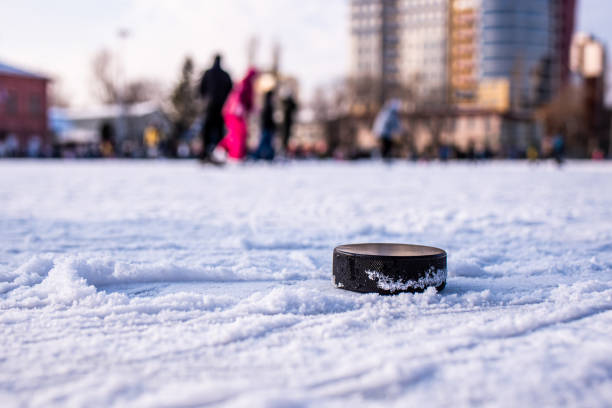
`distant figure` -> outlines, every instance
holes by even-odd
[[[264,103],[261,115],[261,138],[258,147],[253,156],[256,159],[273,160],[275,155],[273,144],[274,135],[276,130],[276,124],[274,120],[274,90],[269,90],[264,97]]]
[[[31,158],[33,158],[40,157],[41,153],[42,144],[41,139],[39,136],[36,135],[31,137],[28,141],[27,148],[27,156]]]
[[[592,152],[591,155],[591,159],[594,160],[599,161],[604,159],[605,157],[604,151],[599,148],[595,148]]]
[[[376,117],[373,128],[373,132],[381,141],[381,151],[382,157],[386,159],[391,157],[391,152],[393,145],[393,134],[399,132],[401,129],[401,125],[399,115],[400,102],[394,99],[387,102]]]
[[[223,117],[228,128],[228,133],[219,145],[227,151],[229,157],[233,159],[243,159],[246,155],[246,145],[248,134],[248,117],[254,106],[254,81],[258,73],[254,68],[250,68],[243,79],[231,92],[223,109]]]
[[[553,138],[552,144],[553,156],[554,160],[556,161],[558,165],[561,165],[563,162],[564,147],[564,143],[563,136],[560,134],[556,134]]]
[[[9,133],[5,140],[4,147],[5,145],[6,152],[8,157],[17,157],[20,155],[19,146],[19,142],[17,137],[15,133]]]
[[[537,160],[539,157],[539,153],[537,147],[532,144],[530,144],[527,149],[526,154],[526,156],[529,162],[533,163],[537,162]]]
[[[229,75],[221,67],[221,55],[215,55],[213,66],[205,72],[200,82],[199,93],[202,98],[206,100],[206,105],[205,114],[201,131],[202,145],[201,160],[208,160],[212,152],[218,143],[223,139],[225,129],[222,114],[222,110],[228,96],[232,89],[232,81]]]
[[[7,156],[7,149],[5,139],[6,141],[6,131],[0,129],[0,158],[3,157]]]
[[[449,160],[451,156],[451,147],[447,144],[442,144],[439,148],[438,153],[439,159],[444,162]]]
[[[286,153],[288,151],[288,147],[289,141],[291,137],[291,132],[293,124],[294,119],[294,115],[298,107],[296,102],[291,92],[288,92],[286,96],[283,98],[282,103],[283,116],[282,133],[283,148]]]
[[[101,156],[107,158],[115,156],[115,142],[114,127],[109,123],[107,122],[102,125],[101,130],[101,140],[99,149]]]
[[[146,156],[151,157],[157,157],[159,154],[159,147],[161,140],[161,134],[159,128],[153,124],[149,124],[143,131],[143,141],[146,148]]]
[[[467,159],[472,161],[476,160],[476,145],[474,140],[469,140],[466,152],[466,157]]]

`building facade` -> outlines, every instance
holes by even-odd
[[[381,87],[381,101],[393,96],[393,90],[399,87],[425,97],[438,97],[445,92],[447,53],[447,32],[446,27],[448,16],[447,0],[351,0],[351,78],[366,78],[377,81],[376,85]]]
[[[171,133],[171,123],[159,105],[153,101],[148,101],[124,106],[118,105],[109,105],[93,107],[86,109],[67,109],[59,112],[66,123],[61,129],[56,130],[56,144],[78,144],[97,145],[104,142],[106,137],[113,146],[113,154],[128,157],[140,157],[146,154],[145,150],[147,146],[146,131],[148,127],[153,127],[159,132],[160,138]],[[121,127],[123,129],[122,136],[118,131]]]
[[[510,99],[509,106],[513,111],[528,110],[548,102],[560,87],[563,81],[562,74],[566,69],[568,57],[564,51],[563,38],[565,19],[563,11],[567,2],[563,0],[536,1],[530,0],[482,0],[480,16],[479,67],[479,82],[504,79],[510,83]]]
[[[398,29],[398,18],[397,14],[398,0],[351,0],[351,65],[350,76],[357,81],[361,81],[366,88],[370,88],[374,91],[367,96],[378,101],[384,101],[388,96],[389,91],[397,87],[399,83],[399,47],[400,41]]]
[[[482,93],[489,95],[505,80],[508,85],[508,101],[494,101],[496,106],[504,106],[513,110],[528,110],[546,103],[568,78],[568,59],[575,14],[575,0],[351,0],[351,77],[376,79],[385,91],[380,93],[388,97],[392,92],[388,88],[402,88],[404,94],[411,92],[414,97],[447,101],[454,105],[465,104],[487,108],[487,104],[477,101],[481,84],[485,87]]]
[[[352,78],[374,78],[373,84],[389,87],[377,101],[379,105],[391,96],[403,99],[403,115],[411,124],[411,132],[418,135],[417,151],[427,148],[435,151],[440,138],[427,123],[437,120],[450,124],[444,132],[444,142],[465,150],[471,146],[491,148],[501,155],[519,157],[530,147],[537,146],[542,136],[542,127],[535,119],[536,112],[551,101],[569,81],[569,53],[574,25],[576,0],[351,0]]]
[[[401,41],[400,77],[419,98],[437,102],[445,98],[447,85],[448,21],[448,0],[400,0]]]
[[[47,122],[47,89],[48,79],[44,77],[0,62],[0,143],[3,147],[3,153],[10,155],[40,155],[50,144],[50,140]]]
[[[612,158],[612,132],[610,132],[611,114],[605,107],[605,98],[607,86],[607,61],[605,44],[593,36],[583,33],[576,33],[571,44],[570,63],[570,68],[576,83],[580,84],[582,93],[574,97],[579,98],[584,114],[580,121],[587,136],[574,141],[583,143],[568,143],[568,150],[573,150],[586,156],[591,155],[595,150],[606,151]]]
[[[456,105],[473,104],[477,98],[478,76],[478,34],[479,8],[480,2],[476,0],[450,0],[449,13],[449,64],[448,68],[449,82],[449,98],[451,103]]]

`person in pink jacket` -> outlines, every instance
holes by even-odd
[[[218,145],[226,150],[229,158],[241,160],[246,156],[246,148],[248,133],[248,117],[254,107],[254,82],[258,73],[254,68],[250,68],[241,82],[234,87],[227,100],[223,109],[223,116],[228,132],[224,139]]]

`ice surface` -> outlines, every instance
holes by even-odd
[[[301,163],[203,168],[193,162],[51,161],[0,161],[0,406],[247,406],[492,406],[611,406],[612,398],[612,165],[572,163],[560,170],[549,164],[534,166],[523,163],[461,164]],[[332,250],[337,245],[357,242],[402,242],[436,246],[448,251],[448,276],[446,290],[392,296],[364,295],[337,289],[331,283]]]

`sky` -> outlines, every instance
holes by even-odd
[[[75,105],[86,105],[94,101],[90,61],[99,50],[106,48],[120,56],[127,79],[142,78],[157,80],[168,89],[176,83],[182,62],[187,55],[194,58],[198,71],[207,68],[215,51],[223,52],[226,67],[235,79],[243,75],[247,64],[247,44],[254,35],[258,38],[259,44],[256,62],[264,68],[271,63],[273,44],[278,43],[282,46],[281,68],[285,73],[299,77],[302,92],[309,94],[317,85],[323,85],[341,77],[348,71],[349,53],[348,0],[101,0],[0,0],[0,60],[51,76],[61,91]],[[609,45],[612,41],[612,26],[608,21],[612,13],[612,0],[579,0],[577,29],[595,34]],[[126,27],[130,33],[128,39],[120,40],[117,32]]]
[[[192,56],[199,71],[210,65],[214,52],[221,51],[224,57],[225,66],[237,80],[247,69],[247,45],[253,36],[257,36],[259,44],[256,62],[264,68],[271,64],[273,44],[278,43],[282,46],[281,69],[286,73],[297,76],[305,90],[343,75],[348,63],[348,9],[345,0],[138,0],[83,1],[79,0],[0,0],[0,13],[3,22],[0,26],[0,60],[47,74],[58,80],[60,89],[78,105],[90,103],[93,99],[91,80],[91,60],[100,49],[106,48],[120,55],[127,77],[157,79],[169,88],[176,83],[185,56]],[[130,36],[122,42],[117,34],[121,28],[129,28]]]

